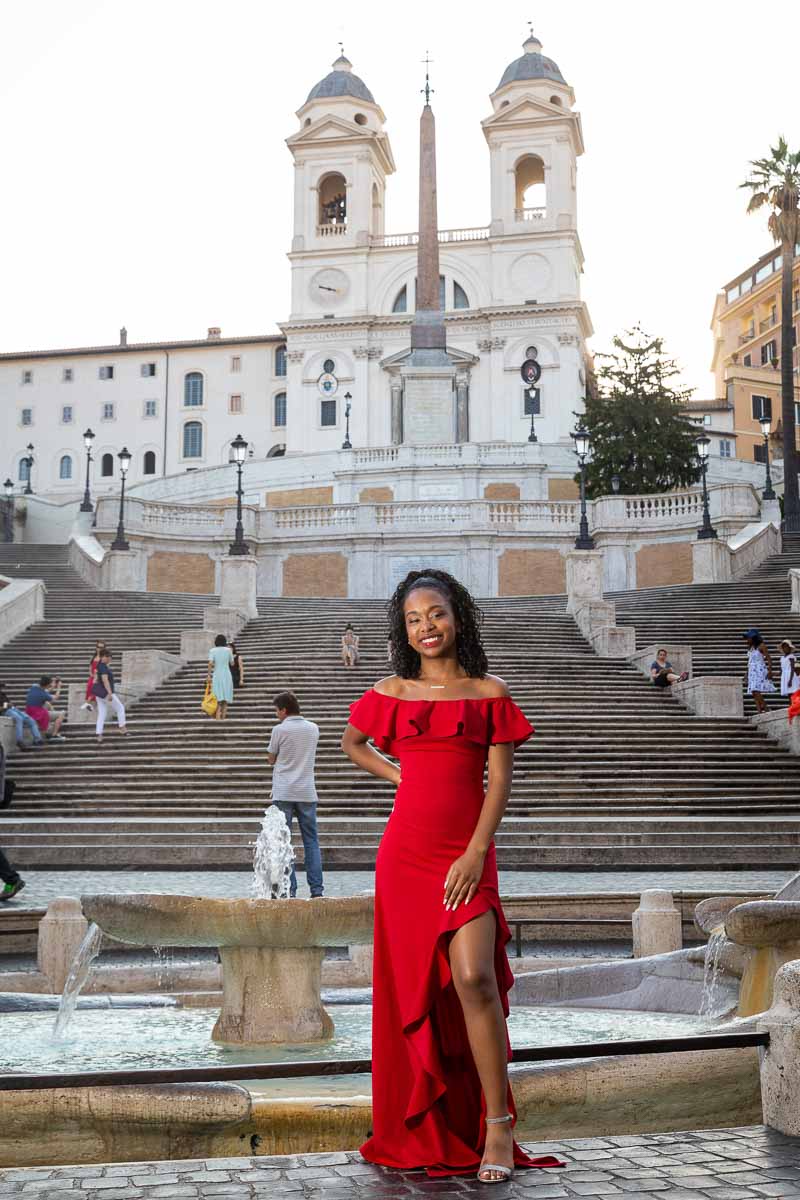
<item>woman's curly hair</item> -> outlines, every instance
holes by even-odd
[[[422,659],[409,643],[404,614],[404,603],[409,593],[419,587],[428,587],[442,594],[453,608],[457,627],[456,650],[459,663],[470,677],[484,677],[488,669],[488,660],[481,641],[480,632],[483,621],[483,613],[467,589],[446,571],[431,569],[411,571],[395,590],[387,605],[387,615],[389,627],[390,659],[396,674],[404,678],[418,678]]]

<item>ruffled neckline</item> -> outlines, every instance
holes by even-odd
[[[350,723],[372,738],[381,749],[388,750],[393,743],[426,735],[436,739],[450,739],[461,738],[483,746],[505,742],[519,745],[532,735],[534,729],[509,696],[478,698],[457,698],[445,700],[408,699],[389,696],[370,688],[351,708]]]

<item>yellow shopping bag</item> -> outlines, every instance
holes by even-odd
[[[215,716],[218,705],[217,698],[213,695],[210,682],[207,682],[203,699],[201,703],[201,707],[206,714],[211,717]]]

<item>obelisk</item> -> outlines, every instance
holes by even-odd
[[[410,354],[400,370],[402,385],[402,412],[393,417],[394,439],[409,444],[451,443],[467,439],[461,433],[462,423],[457,418],[455,381],[457,369],[447,352],[444,316],[441,303],[437,204],[435,118],[430,104],[430,84],[426,73],[425,102],[420,121],[419,220],[415,314],[412,321]]]

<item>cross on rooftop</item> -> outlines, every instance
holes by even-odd
[[[422,60],[426,67],[425,81],[425,85],[423,89],[420,90],[424,92],[426,105],[429,105],[430,97],[434,90],[430,87],[429,78],[429,66],[432,61],[429,56],[429,51],[426,50],[426,56],[424,60]]]

